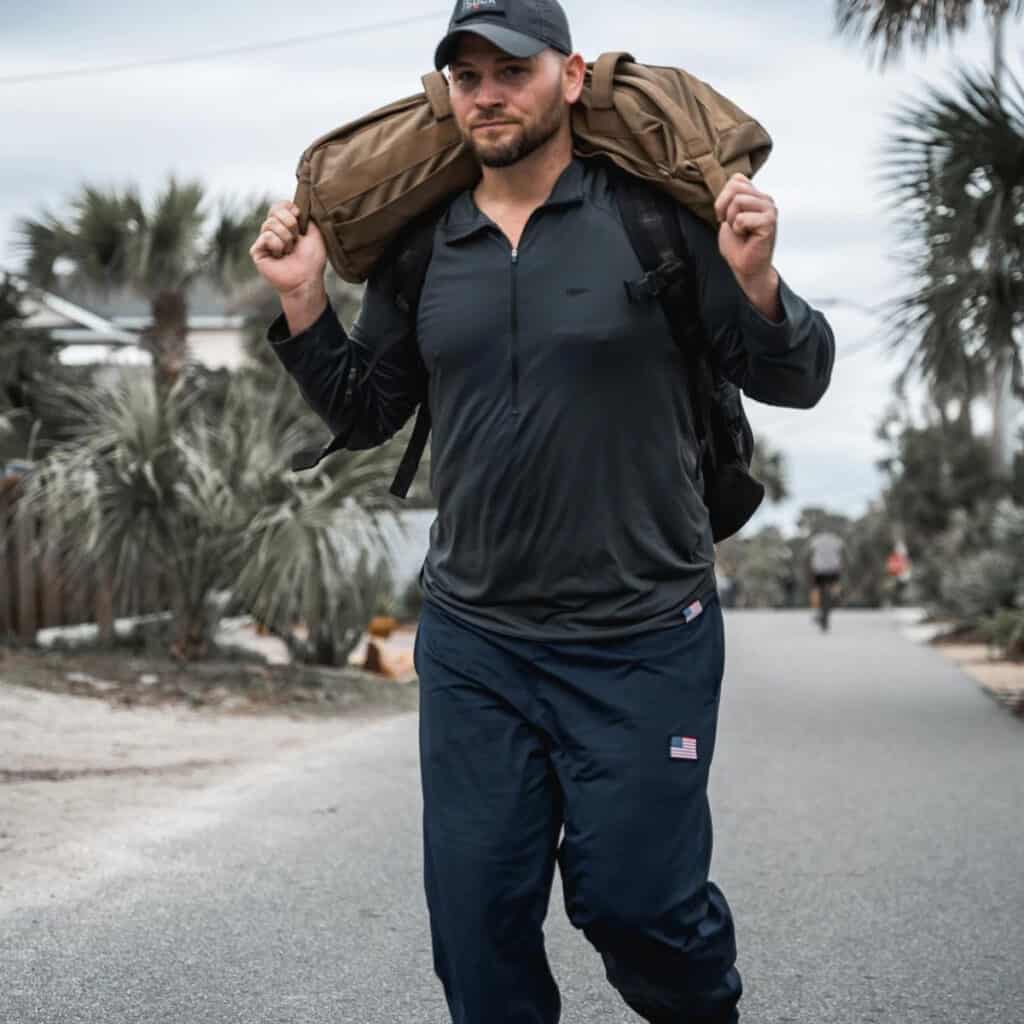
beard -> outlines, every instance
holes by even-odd
[[[538,150],[559,133],[566,115],[559,88],[549,104],[533,124],[513,126],[516,130],[512,138],[496,142],[482,141],[473,131],[463,131],[463,137],[469,148],[481,165],[493,168],[502,168],[512,166]]]

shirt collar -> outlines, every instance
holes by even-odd
[[[479,232],[495,228],[494,222],[478,208],[473,197],[473,190],[466,190],[458,195],[450,206],[442,231],[446,244],[453,244],[471,237]],[[584,167],[580,158],[574,158],[559,177],[549,196],[539,209],[545,209],[580,204],[583,200]]]

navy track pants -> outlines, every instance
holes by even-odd
[[[547,962],[542,931],[556,864],[560,867],[568,917],[601,953],[610,982],[641,1017],[656,1024],[734,1024],[741,990],[731,915],[723,894],[708,878],[713,838],[706,786],[714,747],[724,654],[722,614],[715,597],[698,617],[677,627],[599,642],[541,642],[497,634],[457,619],[431,602],[424,605],[414,654],[420,679],[420,742],[424,811],[425,883],[436,971],[442,982],[454,1024],[557,1024],[561,998]]]

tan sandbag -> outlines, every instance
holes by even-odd
[[[300,207],[300,228],[304,232],[311,217],[323,233],[332,266],[345,281],[363,282],[388,245],[407,223],[451,196],[474,185],[479,178],[479,167],[461,139],[452,112],[444,74],[435,71],[423,77],[424,92],[390,104],[318,138],[300,157],[295,203]],[[606,53],[588,67],[582,96],[571,112],[575,153],[581,157],[607,157],[627,172],[653,182],[714,226],[713,203],[729,176],[739,171],[751,177],[767,160],[773,143],[762,126],[714,89],[680,69],[639,64],[627,53]]]

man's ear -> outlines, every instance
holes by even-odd
[[[567,103],[574,104],[579,100],[583,87],[586,68],[584,60],[580,54],[574,53],[565,60],[563,68],[563,94]]]

